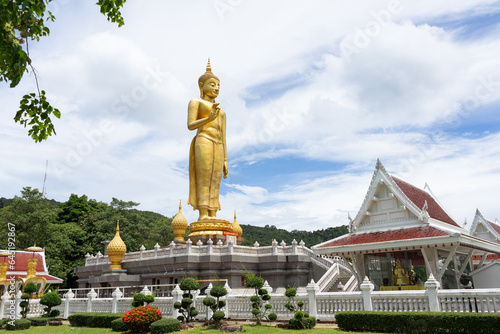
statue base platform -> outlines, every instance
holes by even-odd
[[[234,245],[239,244],[243,241],[243,238],[238,237],[237,233],[233,232],[232,227],[232,223],[226,220],[217,218],[216,219],[212,219],[193,222],[189,225],[189,229],[190,233],[187,238],[191,240],[195,245],[199,240],[204,244],[206,244],[210,238],[215,246],[220,239],[226,245],[231,239]]]

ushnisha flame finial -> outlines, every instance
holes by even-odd
[[[210,59],[209,57],[208,59],[206,70],[206,72],[212,72],[211,68]]]

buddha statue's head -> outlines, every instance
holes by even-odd
[[[200,97],[203,98],[206,85],[211,84],[216,82],[217,84],[217,88],[215,94],[215,98],[218,94],[218,86],[220,81],[218,77],[213,74],[211,70],[210,59],[209,59],[207,64],[206,71],[204,74],[199,77],[198,82],[199,87],[200,91]],[[210,91],[209,87],[206,87]]]

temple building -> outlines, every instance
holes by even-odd
[[[490,238],[486,240],[475,236],[455,222],[437,201],[430,192],[412,185],[388,173],[380,161],[378,161],[369,187],[362,205],[356,217],[351,220],[348,234],[316,245],[311,249],[319,255],[339,256],[351,265],[360,283],[366,275],[375,285],[376,289],[387,290],[423,289],[423,284],[431,273],[440,283],[442,288],[459,288],[470,285],[467,274],[474,269],[472,258],[478,255],[483,263],[488,255],[500,255],[500,244]],[[489,226],[488,231],[494,230]]]
[[[21,289],[30,281],[34,282],[38,289],[37,294],[40,295],[43,293],[45,287],[50,284],[61,284],[63,280],[49,274],[46,262],[45,251],[42,247],[33,246],[21,251],[0,251],[0,293],[3,295],[11,282],[14,281],[16,292]]]
[[[126,253],[126,246],[120,237],[118,225],[115,236],[107,248],[107,255],[86,255],[85,266],[75,268],[75,273],[78,277],[79,287],[130,287],[132,292],[134,286],[150,286],[158,296],[168,295],[173,286],[186,276],[196,277],[205,288],[211,281],[220,280],[226,281],[233,290],[245,288],[245,275],[250,272],[260,275],[274,288],[283,290],[290,286],[305,287],[312,279],[318,282],[333,265],[338,265],[334,260],[315,255],[304,243],[293,240],[291,244],[274,240],[271,246],[261,247],[257,242],[252,246],[241,246],[243,232],[236,219],[236,213],[233,223],[221,225],[211,224],[204,230],[199,222],[189,228],[190,233],[187,238],[183,236],[189,226],[179,206],[179,211],[171,223],[176,238],[168,245],[161,246],[157,244],[152,250],[146,250],[143,245],[140,251]],[[336,288],[325,283],[323,288]],[[352,276],[348,275],[344,283]],[[193,242],[190,237],[197,241]]]

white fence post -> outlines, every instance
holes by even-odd
[[[148,295],[152,295],[152,293],[148,288],[147,286],[144,286],[143,290],[140,292],[146,296]]]
[[[70,300],[74,298],[75,294],[73,293],[71,287],[66,294],[66,296],[64,302],[65,303],[64,308],[63,318],[67,320],[70,315]]]
[[[225,317],[228,318],[230,318],[229,309],[230,311],[229,302],[229,296],[232,292],[232,290],[228,284],[227,280],[224,286],[227,292],[226,296],[225,297],[226,306],[224,308]]]
[[[172,307],[173,311],[172,314],[175,319],[179,316],[181,315],[179,311],[173,307],[173,305],[177,302],[181,302],[182,300],[183,291],[180,288],[178,283],[172,291],[172,298],[173,298],[172,302]]]
[[[87,295],[88,299],[87,308],[87,312],[92,312],[92,306],[93,298],[94,300],[97,296],[97,293],[95,291],[93,287],[90,292]]]
[[[9,301],[10,297],[10,295],[6,289],[4,294],[2,295],[1,299],[2,301],[0,307],[0,319],[2,319],[4,318],[5,306]]]
[[[428,298],[429,302],[429,310],[438,312],[442,310],[441,309],[438,296],[438,290],[440,287],[440,283],[434,277],[432,273],[431,272],[428,279],[424,284]]]
[[[16,319],[20,319],[21,317],[21,309],[20,304],[22,293],[20,289],[17,294],[14,296],[15,300],[15,311]]]
[[[374,286],[370,281],[366,275],[365,278],[361,285],[360,284],[360,288],[362,291],[363,301],[364,311],[371,311],[373,310],[373,306],[371,298],[371,292],[374,290]]]
[[[112,294],[112,313],[118,313],[117,310],[117,305],[118,301],[123,295],[123,293],[118,289],[120,288],[116,288],[116,289]]]
[[[306,289],[308,294],[309,314],[312,317],[317,317],[318,315],[317,310],[316,295],[319,291],[320,290],[319,286],[315,283],[313,279],[312,279],[310,283],[306,286]]]

